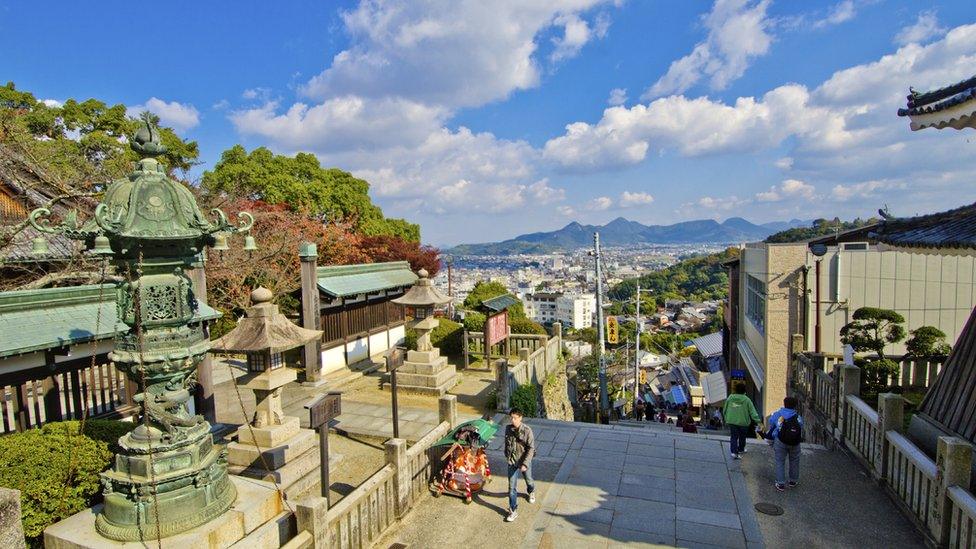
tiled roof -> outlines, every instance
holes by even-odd
[[[366,294],[389,289],[405,287],[413,285],[419,277],[411,271],[409,262],[403,261],[396,262],[320,267],[317,270],[318,286],[320,290],[335,297],[344,297],[362,294]]]
[[[887,218],[868,235],[878,241],[892,245],[907,247],[942,248],[961,248],[976,249],[976,203],[945,212],[907,218]]]
[[[117,332],[130,329],[116,319],[116,291],[114,285],[106,284],[34,290],[13,291],[0,293],[0,358],[30,352],[114,337]],[[201,320],[209,320],[217,318],[221,315],[210,306],[201,305],[196,317]]]
[[[908,98],[907,108],[898,109],[898,116],[911,117],[911,129],[915,131],[930,127],[941,129],[947,128],[962,129],[968,127],[973,127],[976,122],[976,76],[939,89],[924,93],[919,93],[912,90]]]

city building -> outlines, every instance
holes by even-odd
[[[546,325],[551,324],[558,320],[557,309],[557,300],[563,295],[559,293],[547,292],[537,292],[524,295],[523,300],[526,316],[535,322]]]
[[[794,352],[808,351],[841,354],[840,330],[860,307],[875,307],[894,310],[905,317],[904,328],[909,331],[925,325],[934,326],[946,333],[950,342],[958,338],[976,302],[976,252],[964,248],[934,247],[913,253],[879,240],[874,236],[881,224],[798,243],[749,243],[743,249],[737,262],[729,262],[732,305],[726,319],[726,333],[730,340],[724,347],[728,369],[744,376],[748,391],[761,411],[767,414],[779,407],[786,394],[788,365]],[[904,342],[888,345],[885,353],[892,355],[904,354]],[[936,218],[952,214],[955,210],[911,219]],[[968,207],[970,215],[976,216],[975,205]]]
[[[556,299],[557,319],[565,326],[577,329],[587,328],[593,326],[596,307],[596,300],[594,294],[565,294]]]

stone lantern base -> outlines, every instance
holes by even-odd
[[[408,351],[406,359],[403,364],[397,371],[397,378],[398,390],[435,396],[440,397],[457,384],[458,376],[455,366],[448,363],[446,357],[441,357],[438,347],[428,351]]]
[[[240,427],[237,432],[238,441],[228,444],[229,471],[234,474],[256,479],[276,482],[285,494],[286,499],[295,500],[302,497],[320,482],[320,458],[318,436],[314,430],[301,428],[297,417],[286,416],[281,424],[265,427]],[[342,455],[332,452],[330,456],[330,467],[335,467],[342,459]]]

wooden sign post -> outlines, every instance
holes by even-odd
[[[329,422],[341,414],[341,392],[328,392],[315,398],[305,405],[310,415],[310,427],[319,431],[320,445],[321,496],[329,500],[330,485],[329,476],[329,451],[328,446]]]
[[[403,365],[404,359],[405,349],[396,347],[388,352],[386,357],[387,369],[390,374],[390,378],[392,403],[393,438],[399,438],[398,410],[397,395],[397,385],[396,376],[398,368]]]

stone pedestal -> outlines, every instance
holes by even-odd
[[[409,351],[403,364],[397,371],[398,390],[436,396],[441,397],[457,383],[457,374],[455,366],[448,363],[446,357],[440,356],[438,348],[433,348],[425,351]]]
[[[239,496],[229,509],[208,522],[185,532],[161,539],[161,547],[180,549],[224,548],[238,543],[243,547],[278,547],[289,537],[294,535],[294,526],[285,520],[281,498],[271,483],[231,476],[230,481]],[[102,537],[95,529],[95,518],[102,510],[102,504],[76,514],[47,528],[44,533],[44,544],[47,549],[101,549],[105,548],[140,549],[157,546],[156,540],[152,538],[141,541],[121,542]],[[269,530],[283,533],[277,538],[265,534]]]
[[[228,445],[228,468],[231,473],[251,478],[277,482],[289,501],[299,498],[320,481],[320,457],[318,447],[318,436],[313,430],[300,428],[298,418],[286,416],[280,425],[263,427],[243,426],[238,429],[236,441]],[[329,460],[332,467],[341,461],[341,455],[332,455]]]

